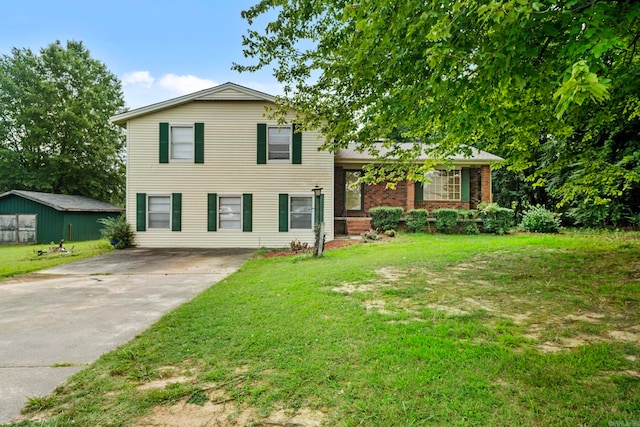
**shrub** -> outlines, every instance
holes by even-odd
[[[480,234],[480,231],[477,225],[478,224],[472,223],[467,225],[466,225],[463,230],[465,234],[470,235],[476,235]]]
[[[539,205],[530,208],[524,212],[523,219],[519,226],[522,230],[530,232],[547,233],[553,233],[558,232],[560,225],[560,220],[558,214],[551,212],[544,207]]]
[[[416,233],[420,232],[424,232],[425,226],[427,222],[428,216],[428,211],[424,209],[412,209],[407,212],[406,219],[406,226],[409,231]]]
[[[121,215],[117,217],[108,217],[99,219],[98,222],[104,226],[100,231],[102,237],[110,241],[116,249],[120,249],[132,247],[134,243],[134,233],[131,228],[124,215]]]
[[[377,207],[369,209],[369,213],[373,228],[381,232],[385,232],[389,230],[396,229],[401,217],[403,210],[401,207]]]
[[[297,239],[290,242],[290,248],[292,252],[296,253],[301,252],[305,252],[309,251],[309,244],[306,242],[301,242]]]
[[[479,205],[480,214],[483,219],[483,231],[487,233],[504,234],[510,231],[513,227],[515,223],[515,212],[511,209],[503,208],[494,203],[488,203]]]
[[[361,236],[363,240],[363,242],[376,241],[381,240],[381,237],[376,230],[369,230],[369,231],[362,233]]]
[[[433,211],[433,213],[436,218],[436,229],[443,233],[450,233],[454,230],[457,225],[458,221],[458,211],[455,209],[442,208]]]

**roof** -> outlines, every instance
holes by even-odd
[[[500,157],[473,147],[467,147],[470,151],[470,156],[461,153],[448,158],[455,163],[484,164],[503,161],[504,159]],[[356,143],[351,143],[347,148],[338,150],[335,156],[335,161],[340,162],[354,163],[357,162],[363,163],[376,161],[381,159],[366,152],[360,152],[356,150]],[[389,152],[389,149],[381,146],[379,150],[382,157]],[[414,143],[399,143],[400,147],[405,147],[408,149],[414,146]],[[415,160],[426,160],[427,156],[423,155]]]
[[[126,126],[127,120],[139,117],[188,103],[198,101],[263,101],[274,103],[276,98],[271,95],[233,83],[227,81],[227,83],[182,96],[157,103],[112,116],[109,120],[113,123],[122,126]]]
[[[102,201],[82,196],[67,195],[17,190],[11,190],[0,195],[0,199],[13,195],[27,199],[50,207],[59,211],[82,212],[123,212],[124,209]]]

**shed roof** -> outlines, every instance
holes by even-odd
[[[27,199],[50,207],[59,211],[78,212],[123,212],[124,209],[102,201],[82,196],[56,194],[21,190],[11,190],[0,195],[0,199],[13,195]]]
[[[448,158],[455,163],[463,163],[484,164],[503,161],[504,159],[500,157],[479,149],[472,147],[466,147],[470,149],[470,155],[460,153]],[[341,149],[336,152],[335,157],[336,162],[362,162],[367,163],[379,160],[378,158],[366,152],[360,152],[356,150],[356,144],[352,143],[345,149]],[[381,147],[379,149],[381,157],[387,154],[390,150],[382,146],[380,142]],[[415,143],[401,143],[400,146],[408,149],[414,146]],[[428,157],[424,154],[415,160],[426,160]]]
[[[139,117],[191,102],[200,101],[258,101],[275,102],[275,97],[271,95],[230,82],[227,83],[175,98],[132,110],[127,112],[112,116],[110,119],[112,123],[122,126],[126,126],[127,120]]]

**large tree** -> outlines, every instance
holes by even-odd
[[[60,42],[51,44],[36,54],[30,50],[14,48],[10,54],[0,57],[0,191],[19,189],[88,196],[117,203],[123,202],[125,177],[124,168],[124,137],[121,131],[109,122],[109,117],[121,111],[124,106],[121,84],[102,62],[92,58],[82,42],[68,41],[64,47]]]
[[[421,150],[430,150],[436,158],[460,151],[467,144],[491,150],[507,158],[509,169],[529,172],[526,179],[549,190],[559,204],[607,204],[640,186],[640,153],[637,133],[640,116],[640,55],[637,48],[640,37],[640,3],[631,1],[575,0],[556,1],[534,0],[489,1],[469,0],[424,1],[334,0],[263,0],[242,14],[251,25],[271,19],[263,29],[250,29],[244,39],[245,55],[256,62],[234,65],[240,71],[250,71],[273,65],[275,75],[285,86],[285,95],[279,99],[280,112],[295,108],[303,125],[320,128],[327,136],[325,149],[335,150],[354,140],[364,150],[376,150],[375,140],[401,133],[403,138],[429,142],[409,151],[392,148],[397,174],[389,167],[371,178],[419,178],[424,170],[412,168],[410,160]],[[563,182],[550,181],[564,176]]]

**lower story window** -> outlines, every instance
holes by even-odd
[[[432,181],[429,183],[425,183],[423,187],[423,194],[424,200],[436,200],[457,201],[461,200],[461,170],[437,170],[426,173],[427,180]]]
[[[170,196],[148,196],[148,223],[150,229],[170,229],[170,213],[171,201]]]
[[[242,207],[241,196],[219,196],[219,229],[237,230],[241,230]]]
[[[292,196],[290,199],[290,229],[312,229],[313,204],[312,197],[300,197]]]
[[[346,209],[352,211],[362,211],[362,194],[363,184],[357,182],[362,176],[362,171],[345,171],[345,199]]]

